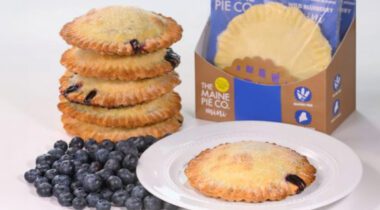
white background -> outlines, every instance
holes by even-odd
[[[183,98],[184,112],[188,115],[186,127],[194,126],[199,123],[193,119],[194,113],[194,65],[193,52],[198,38],[209,13],[209,0],[126,0],[122,1],[76,0],[55,1],[51,0],[15,1],[2,1],[0,8],[0,119],[1,126],[0,167],[0,209],[8,210],[31,209],[67,209],[59,207],[57,203],[47,199],[39,199],[32,188],[23,181],[23,172],[33,166],[34,158],[38,155],[47,151],[54,141],[61,138],[68,139],[60,124],[60,115],[56,108],[58,100],[58,78],[65,71],[59,64],[60,55],[68,47],[58,34],[62,25],[73,18],[84,13],[91,8],[115,4],[130,4],[163,13],[176,19],[185,29],[183,40],[173,48],[182,56],[182,64],[178,70],[183,81],[178,90]],[[380,209],[380,72],[379,68],[380,64],[380,17],[378,1],[363,0],[358,3],[358,71],[357,75],[358,87],[358,111],[351,116],[333,135],[353,148],[360,157],[364,165],[364,174],[362,182],[352,194],[343,200],[322,210]]]

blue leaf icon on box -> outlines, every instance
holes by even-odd
[[[342,78],[340,74],[337,74],[334,79],[333,82],[333,87],[334,91],[338,91],[341,87],[342,82]]]
[[[312,121],[312,116],[308,111],[302,110],[300,110],[296,112],[295,117],[297,123],[301,125],[310,125]]]
[[[295,97],[298,101],[303,102],[307,102],[311,101],[312,97],[312,93],[310,89],[306,87],[297,87],[295,90],[294,95],[295,93]]]

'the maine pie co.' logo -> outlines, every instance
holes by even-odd
[[[245,11],[251,7],[255,2],[257,0],[247,0],[243,1],[229,0],[215,0],[214,10],[218,10],[230,12],[228,11],[234,11],[240,13],[244,12]]]
[[[203,82],[201,84],[201,105],[204,109],[204,113],[205,113],[211,116],[223,118],[227,117],[230,106],[230,93],[227,92],[231,89],[229,81],[223,77],[218,77],[213,83]]]

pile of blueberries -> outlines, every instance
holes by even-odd
[[[67,207],[72,206],[75,210],[80,210],[86,207],[94,207],[98,210],[110,210],[111,206],[124,207],[128,210],[173,210],[179,208],[163,201],[148,193],[139,182],[136,176],[136,168],[140,155],[157,140],[151,136],[144,137],[135,137],[115,143],[109,140],[105,140],[100,143],[90,139],[85,142],[81,137],[74,137],[68,145],[65,141],[60,140],[54,143],[54,148],[46,153],[37,157],[35,168],[28,171],[23,175],[26,181],[34,184],[38,195],[42,197],[56,197],[60,205]]]

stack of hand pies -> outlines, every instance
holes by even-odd
[[[181,82],[174,70],[180,63],[180,57],[168,47],[182,38],[182,28],[173,19],[154,13],[132,7],[114,6],[91,11],[85,15],[75,19],[63,27],[61,35],[65,41],[73,47],[65,52],[60,62],[68,69],[60,79],[60,102],[58,106],[62,114],[62,120],[65,129],[69,134],[97,140],[109,139],[115,141],[126,139],[133,136],[141,136],[150,135],[159,138],[176,131],[181,127],[182,118],[180,114],[181,104],[180,96],[172,90]]]

